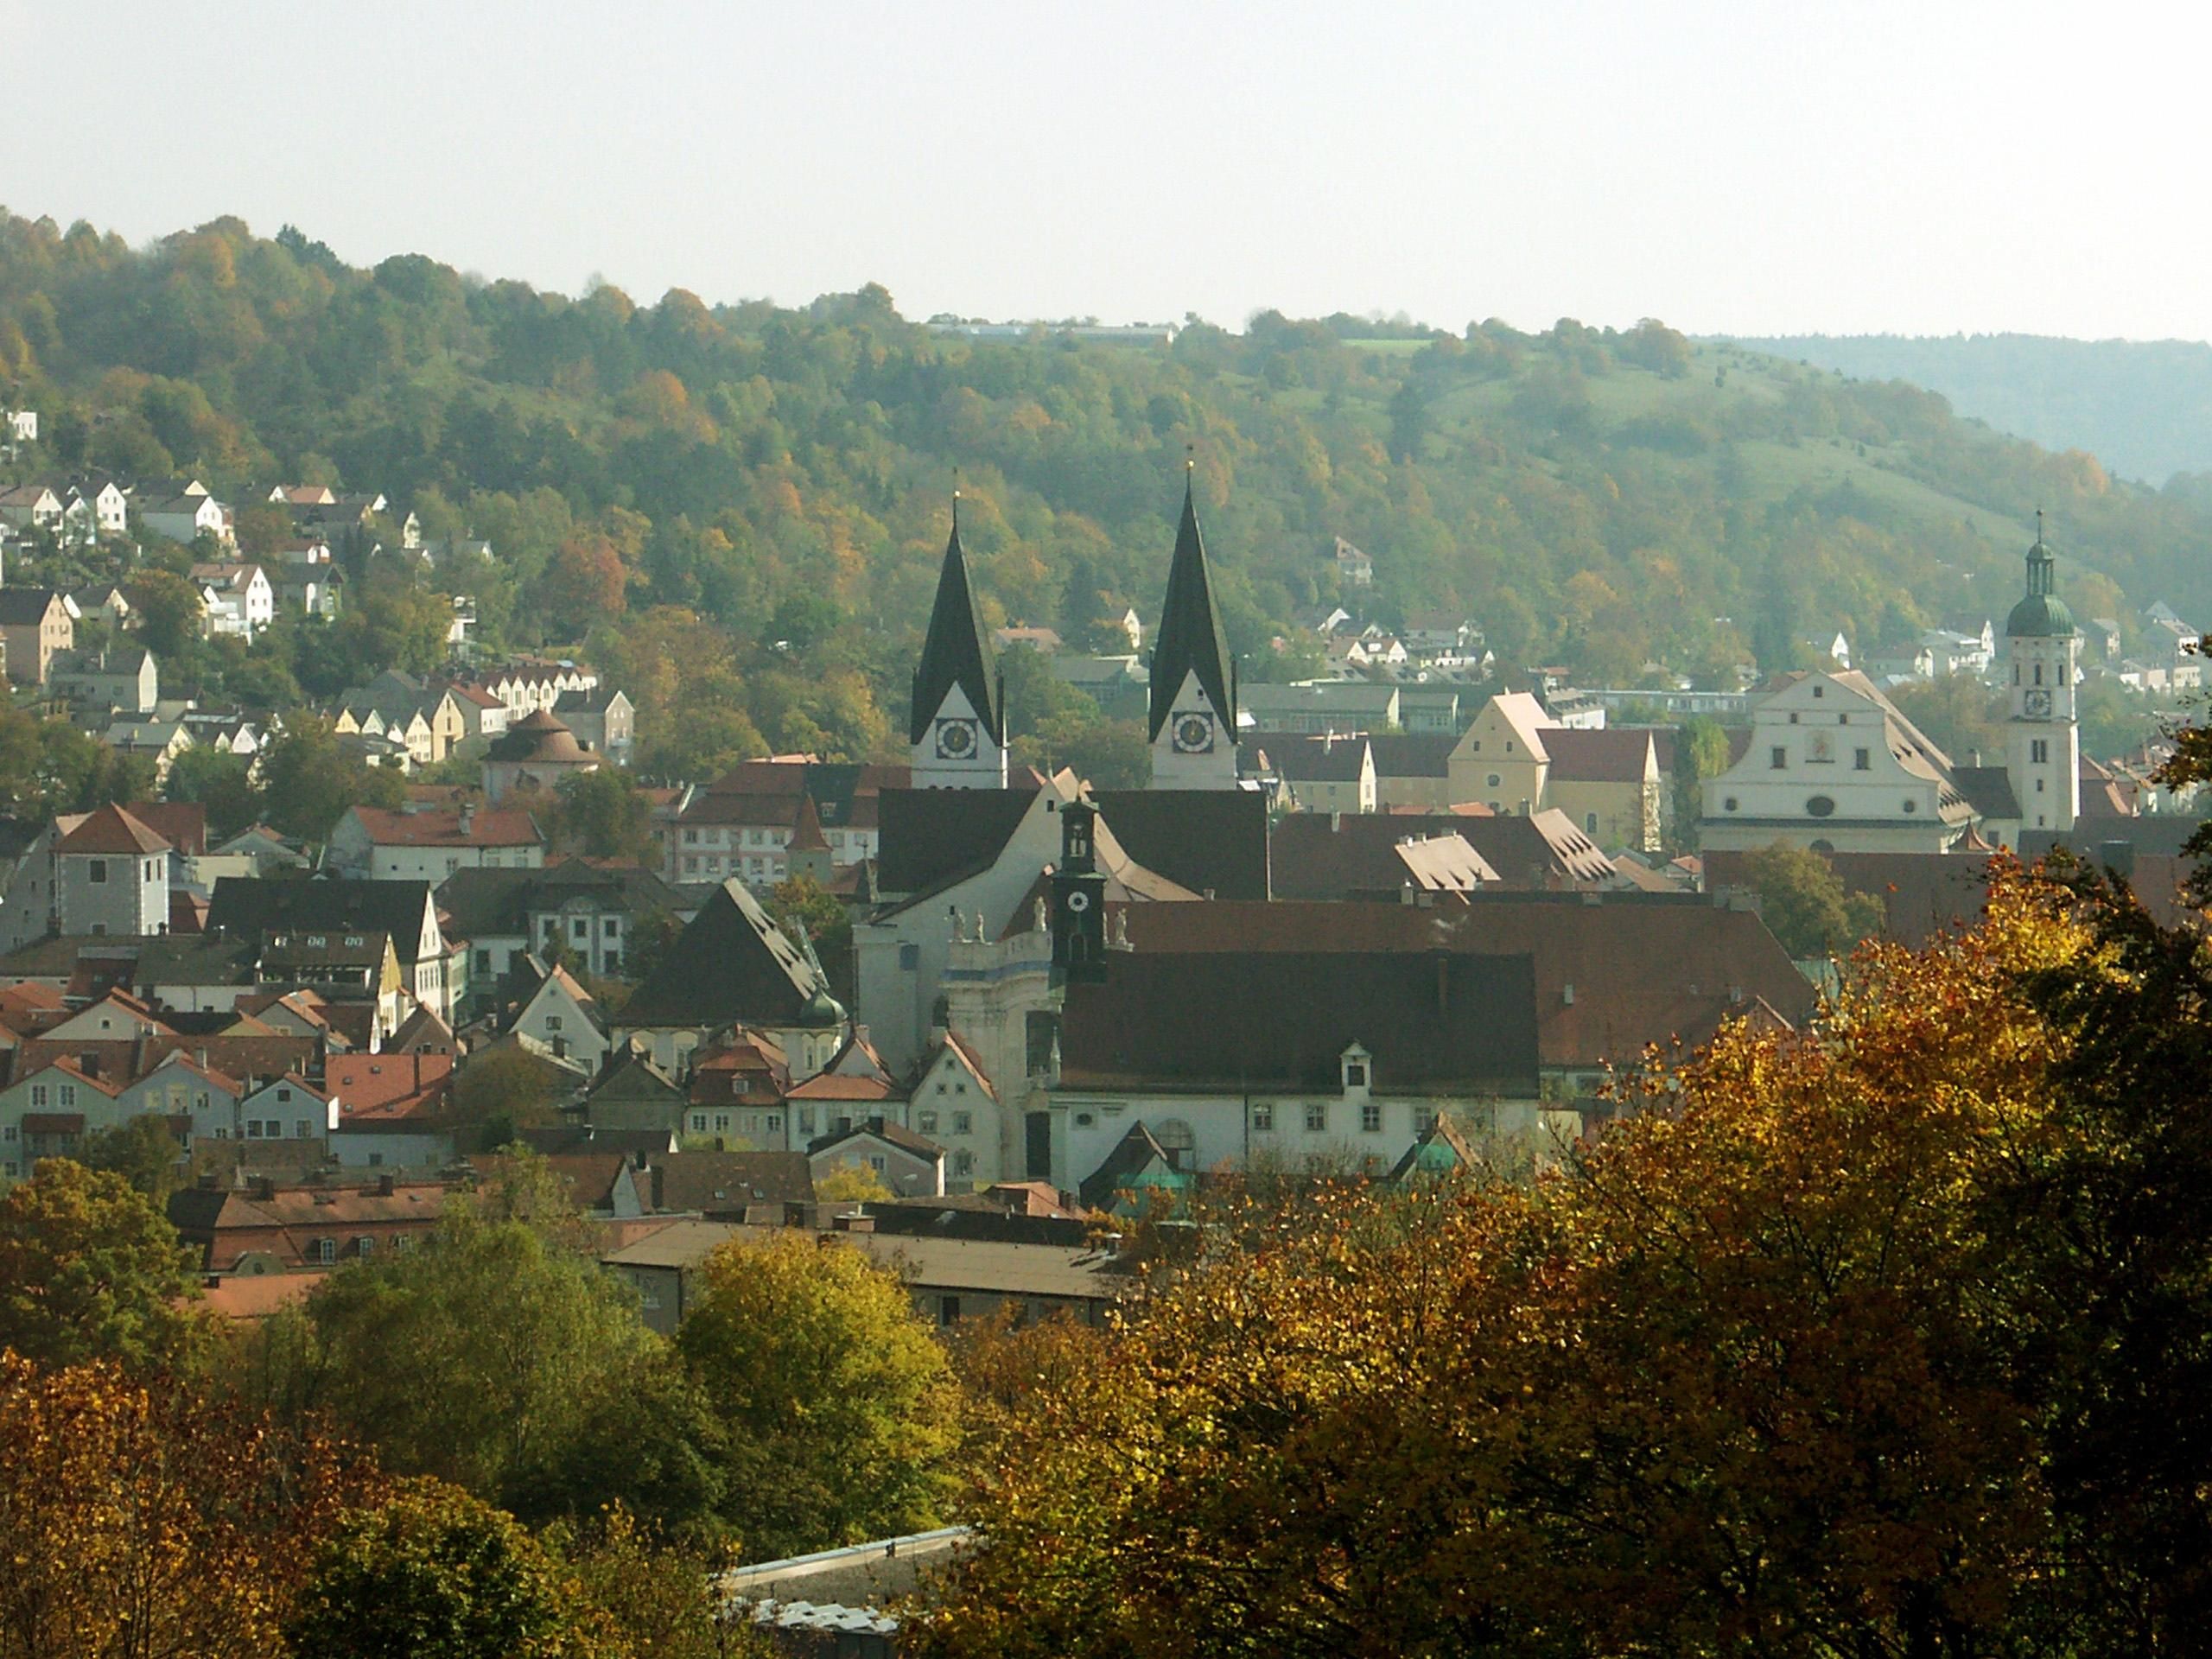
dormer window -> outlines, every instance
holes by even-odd
[[[1340,1058],[1340,1077],[1344,1092],[1349,1096],[1363,1096],[1371,1087],[1371,1053],[1356,1042],[1342,1052]]]

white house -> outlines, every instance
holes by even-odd
[[[139,504],[139,518],[146,530],[173,542],[188,545],[203,533],[226,543],[230,535],[229,512],[212,497],[203,493],[181,495]]]

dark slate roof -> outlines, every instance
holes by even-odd
[[[665,1211],[696,1211],[710,1218],[734,1214],[740,1219],[747,1205],[813,1202],[813,1181],[806,1154],[795,1152],[726,1152],[699,1150],[658,1154],[649,1159],[653,1208]]]
[[[1479,955],[1446,950],[1395,952],[1340,950],[1243,952],[1232,947],[1220,951],[1116,953],[1104,983],[1070,985],[1061,1033],[1063,1084],[1069,1087],[1337,1090],[1341,1054],[1356,1043],[1371,1051],[1376,1092],[1435,1091],[1440,1087],[1529,1098],[1536,1094],[1539,1054],[1535,969],[1527,954]]]
[[[794,1025],[809,999],[824,988],[800,951],[772,921],[741,881],[727,879],[670,947],[655,973],[639,986],[616,1019],[622,1027],[720,1027],[739,1021],[773,1027]]]
[[[18,626],[33,626],[41,622],[59,596],[54,590],[43,588],[0,588],[0,625]]]
[[[542,869],[462,869],[451,875],[436,889],[436,903],[452,917],[452,931],[463,938],[522,933],[531,908],[551,908],[582,893],[617,904],[635,917],[662,910],[673,913],[692,908],[684,897],[654,872],[632,868],[605,868],[573,857]]]
[[[1370,752],[1364,736],[1294,734],[1279,732],[1247,735],[1240,741],[1246,747],[1257,747],[1280,777],[1295,782],[1357,782],[1363,775]]]
[[[920,743],[951,687],[958,684],[995,743],[1004,746],[1005,732],[1001,681],[960,539],[957,507],[922,653],[914,673],[909,741]]]
[[[1149,737],[1157,741],[1187,675],[1194,671],[1225,732],[1235,733],[1236,726],[1236,684],[1197,518],[1193,494],[1188,480],[1150,672]]]
[[[810,1158],[819,1156],[847,1141],[871,1136],[925,1161],[941,1160],[945,1155],[944,1148],[931,1140],[882,1116],[873,1116],[846,1128],[820,1136],[809,1142],[806,1154]]]
[[[2006,767],[2000,766],[1954,766],[1951,777],[1955,788],[1980,816],[1989,818],[2018,820],[2022,813]]]
[[[887,894],[921,893],[955,874],[995,860],[1034,799],[1034,791],[947,789],[941,790],[882,790],[879,802],[878,887]]]
[[[1707,1040],[1724,1019],[1767,1007],[1778,1020],[1799,1025],[1815,1010],[1815,991],[1754,912],[1695,894],[1473,893],[1433,905],[1312,903],[1132,905],[1122,912],[1134,955],[1111,963],[1187,952],[1211,964],[1216,988],[1202,999],[1205,1014],[1225,1008],[1241,996],[1238,959],[1274,954],[1377,953],[1418,963],[1435,952],[1533,958],[1540,1039],[1545,1065],[1576,1068],[1632,1062],[1649,1042]],[[1308,1015],[1351,1003],[1318,990],[1300,1010]],[[1433,998],[1433,981],[1420,994]]]
[[[389,934],[401,963],[413,963],[432,900],[429,883],[417,880],[352,880],[328,877],[289,880],[225,877],[215,884],[207,923],[207,931],[257,938],[264,933],[310,931]]]
[[[1266,900],[1271,891],[1268,820],[1265,799],[1257,791],[1105,791],[1093,796],[1103,819],[1131,860],[1190,891],[1225,899]]]
[[[1370,734],[1368,740],[1379,778],[1444,778],[1448,776],[1448,759],[1460,739],[1452,734]],[[1402,687],[1402,702],[1419,688]]]
[[[2179,856],[2193,835],[2204,826],[2204,819],[2163,812],[2117,819],[2103,817],[2077,823],[2070,832],[2023,829],[2018,836],[2018,851],[2022,859],[2032,861],[2063,844],[2082,857],[2101,861],[2106,843],[2123,842],[2139,855]]]

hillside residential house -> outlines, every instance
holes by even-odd
[[[123,808],[111,804],[91,814],[57,822],[58,836],[52,844],[53,931],[64,934],[154,935],[167,931],[169,917],[168,883],[170,842]]]
[[[184,1245],[200,1252],[200,1270],[213,1274],[249,1276],[294,1273],[402,1253],[424,1244],[442,1217],[452,1186],[439,1181],[400,1182],[387,1175],[365,1186],[283,1185],[262,1177],[240,1188],[204,1185],[181,1189],[169,1198],[168,1216]]]
[[[880,841],[879,809],[882,791],[908,787],[912,771],[906,765],[853,765],[763,760],[747,762],[696,792],[677,813],[662,872],[669,881],[715,880],[735,875],[761,892],[784,879],[790,870],[789,849],[809,802],[834,869],[854,866],[875,856]]]
[[[48,664],[48,686],[52,696],[68,702],[74,710],[97,715],[126,714],[143,716],[153,713],[160,701],[158,670],[151,652],[134,647],[113,647],[95,651],[67,650],[55,652]]]
[[[207,625],[211,635],[251,639],[270,626],[275,617],[275,590],[264,569],[257,563],[221,562],[194,564],[188,575],[200,590],[207,607]]]
[[[445,942],[429,886],[425,882],[401,880],[363,881],[327,877],[288,880],[225,877],[215,883],[207,923],[208,930],[252,938],[276,932],[328,938],[388,934],[406,991],[450,1021],[455,1002],[467,992],[467,963]]]
[[[1586,834],[1602,844],[1652,852],[1662,843],[1668,791],[1656,734],[1642,728],[1599,729],[1566,726],[1529,692],[1496,694],[1478,712],[1446,762],[1450,804],[1479,804],[1497,812],[1525,816],[1550,808],[1563,811]]]
[[[226,544],[232,537],[230,511],[205,493],[197,494],[181,493],[164,498],[142,499],[136,503],[139,521],[145,530],[167,540],[188,546],[204,533]]]
[[[872,1116],[816,1139],[806,1147],[810,1170],[817,1186],[840,1167],[866,1169],[898,1197],[943,1197],[945,1192],[945,1149],[895,1122],[880,1115]]]
[[[60,594],[51,589],[0,587],[0,647],[4,647],[5,669],[11,682],[20,685],[45,685],[54,655],[71,649],[73,642],[73,625]]]

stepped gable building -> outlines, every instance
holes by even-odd
[[[1227,645],[1196,512],[1192,474],[1186,464],[1186,488],[1150,673],[1148,733],[1153,753],[1152,786],[1166,790],[1233,789],[1237,786],[1238,695],[1236,668]]]
[[[916,788],[1005,789],[1007,780],[1003,677],[995,660],[960,537],[956,493],[952,523],[924,646],[914,676],[910,723],[913,784]]]
[[[2018,848],[2023,831],[2066,832],[2082,814],[2076,690],[2080,639],[2070,610],[2055,593],[2054,556],[2039,531],[2025,558],[2025,592],[2006,619],[2002,669],[2010,702],[2003,766],[1959,765],[1928,738],[1865,675],[1851,671],[1794,673],[1772,682],[1754,706],[1751,744],[1732,767],[1704,785],[1701,846],[1711,850],[1744,850],[1783,841],[1826,852],[1940,853],[1965,848],[1972,836],[1996,847]]]

